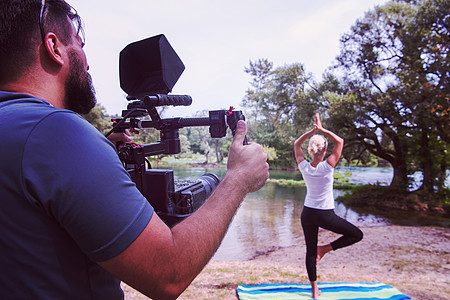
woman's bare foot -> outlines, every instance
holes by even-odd
[[[321,294],[322,293],[318,288],[312,292],[312,297],[313,299],[317,299]]]
[[[318,289],[317,282],[318,281],[313,281],[315,282],[311,282],[312,293],[312,297],[313,299],[317,299],[321,294],[322,292]]]
[[[316,264],[318,264],[318,263],[325,254],[332,250],[331,244],[326,244],[328,245],[322,245],[317,247],[317,251]]]

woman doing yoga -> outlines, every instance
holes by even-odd
[[[312,129],[301,136],[294,142],[294,150],[297,163],[307,187],[307,191],[301,216],[301,223],[303,228],[306,245],[306,267],[312,290],[312,296],[315,300],[320,294],[317,284],[317,280],[316,265],[323,256],[330,251],[345,247],[360,241],[363,237],[363,233],[356,226],[341,218],[334,213],[333,179],[334,168],[339,160],[344,144],[344,140],[332,132],[323,128],[318,113],[315,116],[315,121]],[[318,233],[319,227],[343,235],[329,244],[318,246]],[[308,151],[312,158],[311,162],[306,161],[301,146],[310,136]],[[327,141],[326,136],[333,142],[334,146],[331,153],[326,160],[324,160],[327,150]],[[315,134],[317,132],[323,133],[323,135]]]

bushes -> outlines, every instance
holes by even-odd
[[[431,212],[450,215],[450,205],[446,203],[445,195],[443,200],[436,195],[430,195],[422,191],[416,191],[412,192],[404,191],[387,186],[365,185],[366,186],[355,187],[351,193],[341,196],[337,200],[349,205],[360,206],[370,206],[385,210],[392,210],[390,209],[409,211],[418,211]]]

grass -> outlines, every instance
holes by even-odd
[[[351,173],[347,172],[343,174],[336,172],[334,174],[335,183],[334,181],[334,188],[339,189],[352,189],[361,185],[350,184],[349,182],[349,178],[346,178],[351,176]],[[270,178],[269,177],[268,182],[274,183],[280,186],[285,187],[294,188],[303,187],[306,185],[305,184],[304,180],[282,179],[274,179]]]

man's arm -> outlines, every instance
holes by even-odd
[[[239,121],[235,137],[229,151],[228,168],[227,173],[222,181],[209,198],[196,212],[175,226],[170,230],[155,213],[145,229],[133,243],[124,251],[112,259],[98,263],[105,269],[134,288],[150,297],[158,299],[170,299],[175,298],[184,291],[204,267],[215,253],[221,242],[235,213],[246,194],[261,189],[268,177],[268,171],[267,156],[260,145],[253,143],[242,145],[246,132],[246,126],[243,121]]]

